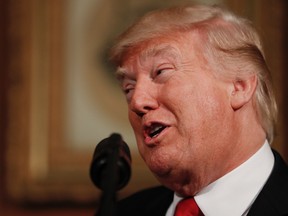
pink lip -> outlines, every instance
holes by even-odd
[[[156,146],[163,138],[167,131],[167,130],[170,126],[164,123],[160,122],[156,121],[158,122],[149,122],[145,124],[144,124],[143,128],[143,132],[144,140],[145,144],[150,147]],[[154,124],[159,124],[165,126],[165,127],[158,135],[154,137],[150,137],[148,133],[148,128],[152,126]]]

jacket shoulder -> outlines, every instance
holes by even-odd
[[[266,183],[253,204],[249,212],[248,216],[261,215],[265,216],[276,215],[288,215],[288,204],[287,206],[288,200],[288,167],[286,163],[276,151],[273,151],[275,162],[274,167],[270,176]]]
[[[123,216],[136,215],[140,216],[143,215],[165,215],[166,211],[171,203],[172,203],[173,197],[173,191],[170,190],[162,186],[158,186],[140,191],[122,200],[120,200],[117,204],[117,212],[119,216]]]

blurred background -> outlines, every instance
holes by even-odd
[[[0,69],[0,215],[93,215],[98,206],[101,191],[94,187],[89,177],[89,170],[95,145],[113,132],[120,132],[130,147],[132,154],[132,178],[128,185],[117,194],[119,199],[143,188],[158,184],[141,160],[137,151],[135,141],[126,116],[126,103],[113,77],[113,69],[107,60],[107,53],[117,35],[145,12],[152,9],[190,2],[189,0],[57,0],[0,0]],[[286,111],[288,107],[288,76],[286,72],[288,68],[288,0],[199,0],[195,3],[221,4],[252,21],[262,36],[268,64],[271,70],[279,109],[279,117],[276,138],[273,145],[288,162],[288,115]]]

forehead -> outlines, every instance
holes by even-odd
[[[175,66],[183,67],[180,65],[192,65],[202,67],[206,67],[205,58],[203,54],[203,40],[199,33],[192,32],[182,32],[178,34],[177,33],[163,37],[155,38],[138,44],[138,45],[131,47],[122,59],[122,63],[118,68],[116,72],[116,76],[118,80],[122,80],[126,77],[132,77],[135,71],[139,66],[148,70],[150,70],[158,66],[155,64],[167,63],[171,63]]]
[[[146,45],[139,53],[136,53],[128,59],[127,64],[129,61],[142,64],[147,63],[145,64],[153,63],[153,59],[155,60],[160,59],[164,59],[177,60],[183,52],[182,49],[182,45],[174,41],[164,42],[154,41],[156,42],[150,42],[150,45]]]
[[[140,43],[130,48],[126,53],[123,59],[121,66],[137,61],[145,61],[145,60],[157,57],[174,58],[180,57],[179,55],[191,54],[196,53],[199,49],[199,37],[196,33],[183,32],[179,33],[174,33],[168,36],[164,36],[148,40]]]
[[[121,66],[119,66],[116,72],[116,78],[117,76],[118,80],[122,80],[125,77],[129,76],[130,72],[134,70],[135,68],[140,66],[142,67],[146,67],[153,66],[154,63],[159,59],[165,59],[171,61],[176,61],[179,57],[181,53],[181,52],[177,45],[173,43],[162,42],[162,43],[157,42],[153,42],[151,41],[149,45],[147,44],[144,46],[146,47],[136,48],[132,55],[126,57]]]

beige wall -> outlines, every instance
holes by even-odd
[[[87,172],[94,147],[98,141],[91,136],[92,141],[78,140],[80,148],[70,144],[74,139],[67,135],[65,127],[67,106],[64,102],[67,95],[67,68],[67,38],[71,38],[67,33],[67,15],[69,11],[69,0],[27,0],[23,1],[11,0],[2,0],[0,4],[0,23],[4,30],[1,34],[1,51],[0,112],[0,213],[5,208],[7,213],[13,211],[13,215],[34,215],[31,211],[21,209],[15,202],[23,203],[28,202],[35,206],[42,206],[34,214],[52,214],[49,203],[53,203],[57,206],[62,206],[66,203],[67,210],[54,210],[52,215],[81,214],[93,212],[95,199],[100,195],[91,183]],[[252,0],[223,0],[222,2],[234,11],[251,19],[262,33],[268,62],[272,72],[280,113],[277,128],[277,136],[274,145],[288,162],[287,133],[287,123],[288,117],[285,111],[288,107],[288,89],[287,85],[288,77],[285,73],[288,67],[287,58],[287,28],[288,18],[286,14],[287,1],[276,0],[272,1]],[[180,1],[143,1],[121,0],[121,6],[125,5],[126,10],[122,10],[118,0],[100,1],[94,1],[96,14],[91,13],[91,20],[96,19],[98,13],[102,13],[103,18],[107,23],[98,20],[98,24],[88,23],[91,31],[86,34],[98,38],[94,45],[100,49],[105,49],[113,39],[110,34],[114,35],[127,24],[120,22],[119,30],[111,27],[117,24],[109,15],[121,17],[125,14],[125,22],[129,23],[136,18],[138,13],[142,13],[149,8],[172,4]],[[119,194],[125,196],[142,187],[146,187],[157,183],[148,172],[135,150],[133,157],[133,167],[135,174],[129,187]],[[123,117],[126,111],[123,104],[119,100],[116,91],[111,90],[110,95],[115,94],[116,105],[110,101],[101,101],[105,106],[98,109],[113,111],[115,107],[121,107],[121,111],[110,116],[112,123],[107,123],[108,127],[115,121],[126,121]],[[103,59],[98,60],[98,71],[111,70],[108,66],[100,63]],[[92,83],[92,98],[94,92],[98,92],[98,99],[103,100],[101,89],[94,88]],[[110,82],[110,77],[105,75],[101,79],[103,83]],[[70,210],[70,204],[78,206],[77,210]],[[97,27],[101,27],[101,35],[94,31]],[[81,142],[85,142],[85,148],[81,149]],[[86,78],[94,77],[91,72]],[[114,88],[109,84],[107,91]],[[85,68],[86,73],[92,69]],[[104,139],[108,134],[103,134]],[[81,210],[81,206],[86,208]]]

